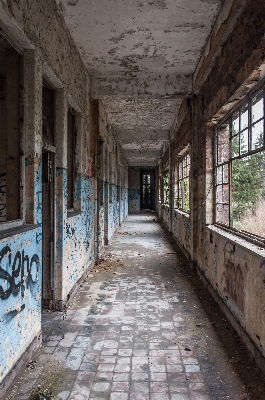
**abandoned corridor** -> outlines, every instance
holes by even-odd
[[[186,259],[160,224],[154,213],[130,215],[122,224],[107,247],[98,265],[94,266],[70,306],[64,313],[43,311],[42,321],[43,337],[42,345],[21,376],[15,382],[5,400],[24,400],[35,399],[34,395],[52,393],[53,399],[68,400],[149,400],[190,400],[227,399],[236,400],[265,398],[264,379],[217,305],[209,295],[196,273],[191,271]]]

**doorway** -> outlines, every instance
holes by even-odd
[[[141,209],[144,209],[155,210],[155,170],[142,170],[141,168],[140,179],[140,185],[141,183],[140,192],[140,205]]]
[[[53,309],[54,305],[54,258],[55,219],[55,150],[54,144],[55,122],[55,91],[44,82],[43,84],[42,99],[42,138],[43,142],[42,159],[42,303],[43,307]]]
[[[42,160],[43,164],[42,173],[42,245],[42,251],[43,255],[42,260],[43,269],[42,280],[42,289],[43,307],[52,309],[53,305],[53,289],[54,285],[53,281],[54,257],[54,153],[44,150],[42,154]]]

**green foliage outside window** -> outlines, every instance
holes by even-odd
[[[261,199],[265,199],[265,151],[260,152],[248,155],[242,158],[236,159],[232,161],[232,220],[233,226],[241,228],[239,222],[243,217],[249,209],[254,214],[258,203]],[[246,144],[242,144],[241,140],[241,149],[247,148]],[[233,148],[238,145],[235,139],[233,142]]]
[[[164,205],[169,205],[169,173],[167,172],[163,174],[163,180],[164,196]]]
[[[178,160],[178,166],[177,164],[178,172],[176,190],[176,206],[184,211],[189,212],[190,210],[190,184],[189,180],[190,170],[190,159],[189,152],[182,157]]]
[[[260,236],[265,237],[265,230],[264,226],[265,214],[265,155],[264,128],[265,120],[264,115],[265,93],[264,89],[251,98],[229,117],[227,121],[218,127],[216,136],[215,151],[215,183],[216,205],[216,221],[234,228]]]

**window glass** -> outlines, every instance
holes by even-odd
[[[232,117],[232,128],[231,132],[233,136],[234,135],[238,133],[240,128],[239,127],[239,112],[236,112]]]
[[[232,142],[231,151],[232,157],[237,157],[239,154],[239,135],[236,136],[232,138]]]
[[[252,112],[251,114],[252,122],[258,121],[259,119],[263,118],[264,112],[264,106],[263,91],[256,96],[252,99]]]
[[[248,125],[248,104],[246,104],[246,105],[242,107],[240,115],[240,130],[241,130],[245,129]]]
[[[244,130],[244,131],[240,133],[240,154],[243,154],[248,152],[248,129]]]
[[[254,150],[259,148],[263,146],[264,144],[264,121],[263,119],[252,125],[251,132],[251,149]]]

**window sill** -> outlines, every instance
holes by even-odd
[[[16,235],[32,230],[34,230],[38,228],[38,225],[32,224],[24,224],[13,226],[7,227],[7,225],[5,222],[5,227],[1,226],[0,227],[0,240],[3,239]]]
[[[9,221],[0,223],[0,232],[6,230],[22,226],[24,223],[25,222],[21,219],[19,219],[17,220]]]
[[[67,218],[69,218],[83,214],[82,213],[82,211],[71,210],[67,210]]]
[[[258,255],[264,258],[265,256],[265,248],[260,246],[258,243],[254,243],[241,236],[234,232],[229,230],[229,228],[225,228],[215,225],[209,225],[208,224],[207,229],[211,232],[218,234],[226,239],[227,239],[236,244],[256,255]]]
[[[186,218],[190,218],[190,213],[186,211],[179,209],[174,209],[175,215],[176,218],[177,214],[179,214],[185,216]]]

